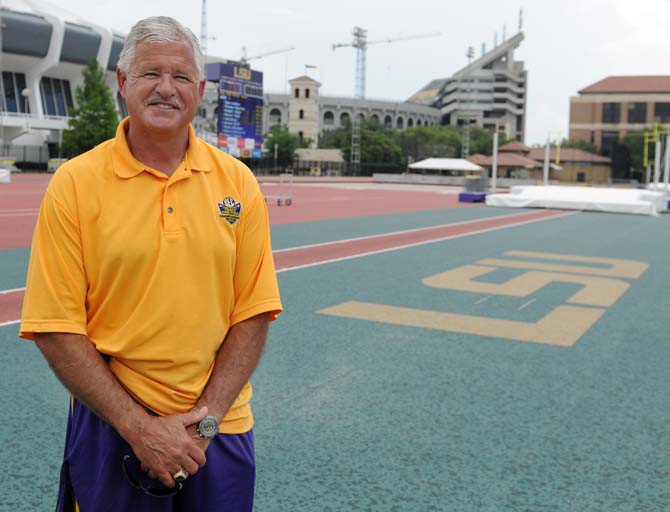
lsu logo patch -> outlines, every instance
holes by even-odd
[[[219,211],[219,216],[225,219],[231,224],[233,224],[239,220],[241,215],[241,203],[237,202],[233,197],[225,197],[222,201],[217,203]]]

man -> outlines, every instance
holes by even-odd
[[[249,378],[260,357],[269,323],[282,310],[273,263],[265,201],[252,174],[242,163],[197,139],[190,124],[204,93],[204,58],[193,33],[172,18],[158,17],[141,20],[132,28],[118,61],[117,78],[130,115],[120,123],[115,138],[64,164],[53,177],[43,201],[33,241],[20,335],[35,342],[58,377],[72,394],[59,496],[59,510],[169,511],[252,510],[255,472]]]

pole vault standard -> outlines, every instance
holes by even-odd
[[[497,181],[497,166],[498,144],[498,131],[497,126],[493,135],[493,143],[492,166],[492,172],[491,191],[494,195],[496,193]]]
[[[550,147],[550,141],[551,140],[547,139],[545,151],[544,165],[543,170],[543,185],[546,186],[548,185],[549,175],[549,169]]]
[[[658,189],[660,172],[662,145],[660,138],[656,140],[655,150],[655,154],[654,177],[654,190]]]

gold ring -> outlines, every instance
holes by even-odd
[[[183,468],[180,468],[179,471],[173,474],[173,477],[175,481],[182,480],[186,480],[189,476],[188,472]]]

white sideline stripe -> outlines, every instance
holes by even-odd
[[[23,288],[17,288],[4,290],[0,290],[0,295],[18,292],[26,290],[25,289],[25,287],[21,287]]]
[[[323,265],[340,261],[343,261],[413,247],[489,232],[510,228],[577,214],[580,211],[572,211],[570,212],[565,212],[552,216],[520,222],[520,223],[477,230],[472,232],[457,234],[430,240],[412,243],[394,247],[361,253],[353,255],[316,262],[292,267],[288,267],[276,270],[276,273],[280,273]],[[369,237],[362,237],[345,240],[303,246],[273,251],[273,253],[318,246],[363,239],[374,238],[385,235],[376,235]],[[25,287],[5,290],[0,290],[0,295],[17,292],[25,290]],[[20,319],[0,323],[0,327],[13,324],[20,323]],[[425,230],[430,228],[421,228],[417,230],[408,230],[395,232],[391,234]],[[459,223],[447,224],[444,226],[452,225],[467,224],[476,221],[467,221]],[[503,218],[508,218],[527,213],[528,212],[506,216]],[[494,217],[490,219],[501,218],[499,217]]]
[[[516,227],[528,224],[574,215],[581,212],[577,211],[565,212],[552,216],[529,220],[513,224],[482,229],[465,233],[447,236],[425,241],[418,242],[367,252],[336,258],[291,267],[281,268],[275,272],[279,273],[307,268],[342,261],[358,258],[371,255],[380,254],[397,250],[429,244],[478,234]]]
[[[273,254],[305,249],[352,242],[354,241],[369,240],[402,234],[410,233],[414,233],[447,227],[466,225],[478,222],[488,221],[498,219],[505,219],[528,214],[528,212],[521,212],[513,214],[488,217],[477,219],[437,225],[419,228],[414,228],[391,232],[337,240],[305,245],[273,250]]]

